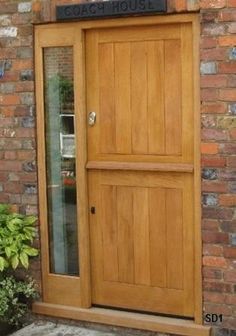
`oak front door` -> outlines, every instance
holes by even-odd
[[[88,170],[90,221],[91,267],[92,271],[92,303],[96,305],[192,317],[194,312],[194,260],[193,155],[193,62],[192,29],[190,22],[167,24],[112,28],[91,29],[85,33],[86,85],[86,104],[89,112],[94,112],[88,126]]]

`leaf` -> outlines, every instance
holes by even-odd
[[[22,264],[25,268],[28,268],[29,266],[29,259],[27,254],[23,251],[20,253],[20,260]]]
[[[36,222],[37,218],[38,217],[32,216],[27,216],[26,218],[25,216],[24,223],[28,226],[30,226]]]
[[[19,260],[18,255],[17,255],[13,256],[13,258],[11,260],[11,264],[13,269],[16,269],[19,264]]]
[[[0,214],[9,214],[9,205],[5,204],[0,204]]]
[[[39,252],[38,251],[36,248],[30,247],[26,247],[25,246],[24,251],[28,256],[33,256],[31,257],[36,256],[37,256]]]
[[[5,267],[5,259],[4,258],[0,256],[0,271],[3,271]]]
[[[8,258],[10,258],[10,257],[12,253],[12,249],[8,246],[6,247],[5,248],[5,252]]]

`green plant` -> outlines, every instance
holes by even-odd
[[[12,276],[7,276],[0,281],[0,317],[1,321],[5,322],[11,325],[18,327],[22,326],[24,323],[23,321],[27,315],[29,311],[29,303],[38,297],[38,293],[36,289],[35,281],[29,278],[23,281],[18,280]]]
[[[29,264],[29,257],[38,256],[38,250],[32,247],[33,239],[35,238],[36,232],[34,225],[36,221],[36,217],[32,216],[28,216],[17,213],[11,213],[9,205],[4,204],[0,204],[0,271],[10,268],[16,269],[21,264],[24,268],[28,268]]]
[[[55,75],[51,77],[48,81],[47,86],[47,92],[50,105],[51,103],[55,108],[59,103],[62,108],[64,104],[73,102],[74,98],[74,93],[73,82],[60,74],[55,74]]]
[[[22,280],[17,279],[16,274],[13,274],[12,269],[15,270],[18,266],[22,266],[27,269],[29,265],[29,258],[38,255],[38,250],[32,246],[36,233],[34,225],[36,221],[36,216],[27,216],[22,214],[11,212],[10,206],[6,204],[0,204],[0,285],[0,321],[19,327],[23,325],[23,321],[29,308],[30,303],[33,299],[37,298],[38,294],[34,280],[28,277]]]

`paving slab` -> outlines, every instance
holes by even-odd
[[[17,331],[10,335],[11,336],[112,336],[117,335],[116,333],[104,332],[76,326],[73,326],[56,323],[50,322],[44,322],[42,323],[36,322],[29,325],[24,328]]]

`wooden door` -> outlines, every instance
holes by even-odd
[[[193,64],[192,27],[190,23],[169,24],[89,30],[85,35],[86,45],[87,102],[88,112],[92,111],[96,112],[96,122],[94,126],[88,126],[88,157],[89,205],[94,208],[90,216],[91,261],[92,277],[92,303],[98,305],[193,317],[194,309],[194,277],[193,176]]]

